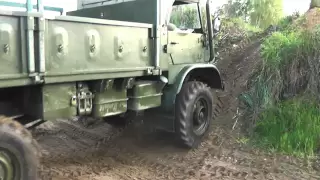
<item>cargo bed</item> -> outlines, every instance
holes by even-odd
[[[131,77],[147,75],[153,67],[153,41],[152,37],[153,31],[153,24],[137,23],[70,16],[43,17],[41,13],[11,12],[0,11],[0,17],[1,21],[0,26],[1,49],[0,50],[1,61],[0,72],[0,87],[5,87],[20,86],[39,83],[50,83],[122,77]]]

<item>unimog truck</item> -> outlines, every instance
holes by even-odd
[[[211,15],[212,8],[210,0],[203,2],[196,0],[135,0],[121,3],[105,5],[69,12],[65,15],[52,17],[46,16],[41,12],[0,12],[0,100],[2,107],[0,121],[0,179],[7,180],[36,180],[39,154],[36,143],[25,124],[35,121],[48,121],[60,118],[70,119],[75,117],[82,118],[90,117],[96,119],[118,118],[119,121],[132,119],[138,113],[143,112],[146,123],[150,123],[156,128],[174,132],[180,144],[188,148],[196,148],[204,136],[208,133],[211,122],[214,117],[214,108],[217,102],[215,91],[223,88],[223,84],[217,67],[212,63],[215,57],[214,38],[219,26]],[[199,22],[198,26],[192,29],[186,25],[178,27],[170,21],[172,9],[183,5],[189,5],[195,7],[191,12],[195,12]]]

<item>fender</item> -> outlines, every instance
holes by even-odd
[[[218,89],[224,89],[223,84],[221,80],[220,73],[215,65],[211,64],[181,64],[179,65],[173,65],[169,71],[169,83],[163,88],[162,102],[160,107],[150,109],[144,112],[145,118],[149,120],[144,123],[150,123],[151,126],[170,132],[174,132],[175,110],[174,112],[175,107],[174,105],[177,94],[181,91],[183,84],[188,81],[195,79],[202,81],[208,84],[211,88]]]
[[[223,82],[222,81],[219,70],[218,69],[215,65],[211,64],[186,64],[181,68],[180,72],[178,72],[176,76],[173,80],[164,90],[162,101],[163,104],[162,107],[166,111],[171,111],[174,109],[174,105],[176,97],[176,96],[181,90],[184,83],[190,80],[196,79],[206,83],[212,88],[216,89],[220,89],[224,90]],[[170,74],[170,69],[169,72]]]

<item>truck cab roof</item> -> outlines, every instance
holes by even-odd
[[[153,24],[158,24],[163,25],[168,23],[173,6],[176,5],[204,2],[206,0],[120,0],[108,1],[102,0],[98,1],[96,0],[92,0],[92,2],[88,0],[82,0],[83,2],[81,6],[78,10],[66,13],[67,15],[76,16],[107,19],[123,21],[144,23]],[[156,21],[158,15],[159,22]]]
[[[203,1],[201,0],[175,0],[174,5],[184,4],[197,3]]]

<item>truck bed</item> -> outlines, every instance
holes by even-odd
[[[0,49],[1,62],[0,71],[0,87],[20,86],[38,83],[50,83],[110,78],[141,76],[146,74],[153,66],[153,57],[152,55],[153,41],[151,37],[153,31],[152,24],[137,23],[99,19],[69,16],[45,17],[38,13],[12,12],[2,12],[0,14],[0,36],[1,40]]]

